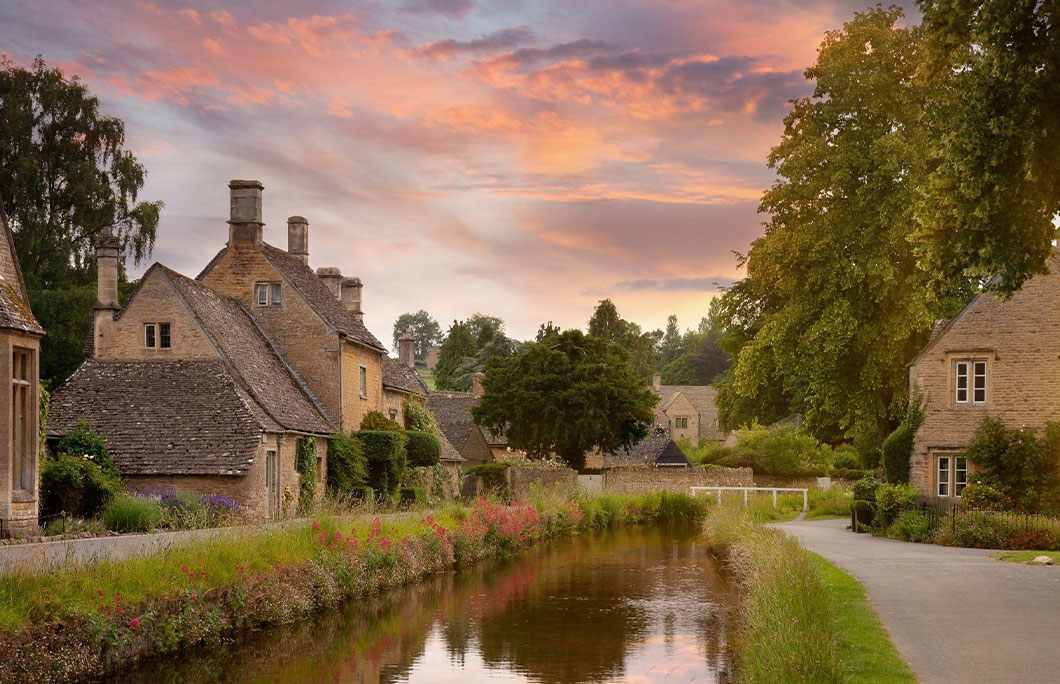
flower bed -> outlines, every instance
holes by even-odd
[[[102,676],[145,658],[171,653],[194,644],[229,639],[241,631],[299,620],[328,605],[408,583],[434,573],[518,552],[540,540],[613,526],[679,519],[701,521],[707,504],[686,495],[658,493],[638,496],[606,496],[501,505],[482,498],[469,508],[454,506],[420,518],[385,525],[381,520],[317,519],[310,524],[282,530],[253,531],[235,540],[214,540],[152,556],[41,575],[9,575],[0,579],[0,681],[66,681]]]

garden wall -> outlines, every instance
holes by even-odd
[[[754,486],[754,477],[750,468],[703,467],[673,468],[646,466],[624,466],[609,469],[604,472],[604,491],[611,493],[636,493],[654,491],[666,491],[688,493],[691,486]]]
[[[569,487],[572,491],[576,484],[577,472],[571,468],[550,467],[520,466],[508,468],[507,477],[510,491],[514,499],[522,499],[527,497],[532,485],[549,488],[562,487]]]

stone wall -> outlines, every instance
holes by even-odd
[[[553,467],[520,466],[516,467],[509,467],[507,471],[507,478],[511,494],[514,499],[522,499],[527,497],[533,485],[548,488],[568,488],[573,491],[576,484],[577,471],[569,468]]]
[[[653,491],[688,492],[691,486],[754,486],[754,477],[750,468],[699,467],[675,468],[644,466],[625,466],[604,470],[604,491],[612,493],[636,493]]]
[[[911,481],[924,495],[937,495],[937,457],[958,455],[966,448],[985,415],[997,417],[1010,427],[1041,428],[1046,422],[1060,420],[1060,338],[1055,332],[1060,325],[1060,261],[1055,256],[1049,263],[1051,274],[1033,277],[1008,301],[1000,301],[987,293],[972,301],[928,346],[911,364],[909,374],[911,392],[919,392],[924,402],[924,420],[916,435],[911,460]],[[957,361],[985,361],[987,368],[985,403],[956,403],[955,370]]]
[[[379,411],[386,415],[387,411],[383,401],[382,376],[382,354],[377,350],[367,348],[359,344],[345,342],[343,346],[342,359],[342,373],[343,403],[342,418],[344,430],[351,431],[359,429],[364,416],[370,411]],[[366,368],[366,394],[362,396],[360,392],[360,367]]]

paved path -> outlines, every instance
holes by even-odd
[[[797,538],[804,545],[860,579],[900,653],[905,657],[922,682],[1008,682],[1031,683],[1060,681],[1060,566],[1036,567],[990,560],[990,551],[907,543],[850,533],[845,520],[797,521],[776,526]]]

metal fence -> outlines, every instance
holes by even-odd
[[[977,516],[987,516],[1002,521],[1011,529],[1018,531],[1024,531],[1046,527],[1060,528],[1060,518],[1052,517],[1047,515],[995,510],[988,508],[967,506],[957,502],[945,502],[922,500],[918,504],[916,509],[927,515],[930,521],[932,530],[947,524],[952,531]]]

